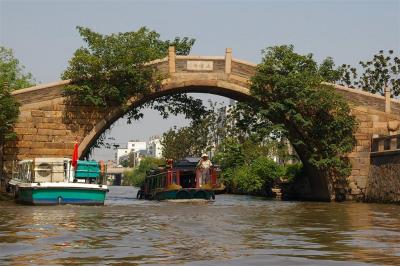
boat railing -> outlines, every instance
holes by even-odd
[[[160,188],[165,188],[173,184],[177,185],[181,185],[181,170],[177,169],[170,168],[165,171],[152,173],[152,172],[147,173],[146,177],[145,186],[145,190],[148,191]],[[195,170],[195,176],[196,188],[201,188],[202,186],[207,184],[208,186],[213,187],[217,186],[217,180],[219,169],[218,167],[211,167],[208,171],[210,172],[204,175],[204,173],[202,170],[198,169]],[[205,179],[201,176],[207,176],[210,178]]]
[[[168,185],[168,183],[166,177],[166,172],[161,172],[157,173],[149,174],[146,176],[145,189],[146,191],[155,190],[153,189],[163,188]]]
[[[196,169],[196,188],[199,188],[204,185],[208,185],[212,187],[217,186],[218,168],[214,167],[212,167],[208,169],[208,173],[203,170],[199,168]]]

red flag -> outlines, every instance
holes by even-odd
[[[78,153],[78,145],[79,147],[77,140],[74,145],[74,148],[72,160],[72,165],[75,169],[77,167]]]

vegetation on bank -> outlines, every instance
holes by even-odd
[[[332,82],[340,77],[340,70],[336,69],[331,58],[327,58],[319,66],[311,54],[301,55],[295,52],[293,46],[282,45],[264,49],[262,62],[257,67],[257,71],[252,80],[251,93],[261,101],[263,118],[281,126],[282,133],[292,144],[303,164],[305,174],[310,177],[325,178],[327,184],[338,185],[345,185],[351,170],[351,166],[345,155],[353,150],[355,142],[354,134],[357,126],[355,118],[350,114],[350,108],[348,104],[340,95],[336,94],[332,86],[322,84],[323,81]]]
[[[228,191],[232,193],[254,194],[268,196],[272,195],[271,189],[277,181],[285,177],[285,169],[284,165],[279,164],[272,159],[270,146],[258,143],[253,139],[247,139],[242,144],[234,138],[227,138],[222,144],[214,159],[218,162],[221,168],[221,180],[226,186]]]
[[[133,171],[128,171],[124,173],[124,185],[131,185],[136,187],[140,187],[144,182],[144,179],[146,175],[146,172],[152,169],[156,169],[160,166],[166,165],[165,164],[165,160],[161,159],[154,158],[148,157],[144,157],[140,162],[139,166],[132,170]]]

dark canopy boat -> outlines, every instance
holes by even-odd
[[[210,178],[204,182],[200,182],[201,178],[201,170],[196,168],[199,158],[184,158],[186,159],[176,161],[172,163],[172,161],[167,162],[167,167],[156,169],[148,171],[143,185],[139,191],[137,197],[141,199],[160,200],[188,200],[197,199],[208,200],[215,199],[215,190],[219,188],[220,186],[217,181],[219,172],[219,167],[213,166],[209,169],[210,173],[209,174]]]

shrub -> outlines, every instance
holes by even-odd
[[[138,167],[131,171],[128,171],[124,173],[124,183],[130,185],[137,187],[141,187],[143,185],[147,171],[154,169],[161,165],[165,164],[165,161],[162,159],[147,157],[142,159]]]

